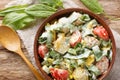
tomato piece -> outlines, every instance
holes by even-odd
[[[67,80],[69,74],[67,70],[59,69],[55,68],[51,68],[50,71],[51,75],[57,80]]]
[[[96,26],[98,27],[94,28],[93,33],[99,37],[105,40],[109,40],[109,36],[107,32],[104,27],[100,26]]]
[[[46,45],[39,45],[38,49],[38,53],[40,57],[44,58],[45,55],[48,51],[48,49]]]
[[[77,46],[76,45],[80,42],[81,42],[82,39],[81,34],[79,30],[76,30],[72,35],[70,39],[70,43],[71,47]]]

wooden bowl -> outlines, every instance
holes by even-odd
[[[89,14],[89,16],[97,20],[100,24],[104,26],[104,27],[107,31],[109,35],[111,40],[112,40],[112,53],[113,53],[112,57],[112,61],[111,61],[108,69],[107,72],[98,77],[98,80],[103,80],[103,78],[104,78],[109,74],[112,67],[114,63],[115,59],[116,51],[116,47],[114,38],[112,33],[110,29],[106,23],[103,21],[105,20],[103,20],[98,16],[93,13],[83,9],[77,8],[71,8],[67,9],[61,10],[52,15],[45,20],[40,26],[36,34],[34,44],[34,54],[36,62],[37,65],[41,73],[41,74],[45,80],[51,80],[53,79],[49,77],[42,69],[41,64],[40,64],[42,59],[40,58],[38,54],[38,49],[37,51],[38,47],[38,39],[40,35],[44,32],[44,28],[46,24],[51,22],[56,19],[58,19],[62,17],[68,16],[73,12],[75,11],[78,12]]]

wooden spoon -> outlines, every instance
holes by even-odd
[[[20,40],[16,32],[12,29],[6,26],[0,26],[0,41],[1,45],[5,47],[7,49],[16,53],[20,55],[27,64],[35,76],[38,80],[43,80],[42,76],[39,74],[39,73],[33,66],[30,62],[25,56],[22,51],[21,48]]]

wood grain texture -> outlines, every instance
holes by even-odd
[[[1,50],[0,53],[0,80],[35,80],[35,78],[32,73],[31,73],[29,69],[24,62],[17,54],[13,54],[13,53],[6,50]]]
[[[35,80],[35,78],[32,73],[29,69],[28,67],[24,62],[17,54],[13,54],[13,53],[8,51],[1,46],[0,47],[0,80]],[[107,15],[115,17],[120,18],[120,0],[99,0],[100,4],[103,6],[105,11]],[[115,65],[114,66],[111,72],[107,78],[104,80],[119,80],[120,78],[120,69],[118,65],[119,63],[120,65],[120,54],[117,54],[116,59]],[[108,24],[111,28],[115,30],[119,33],[120,33],[120,20],[114,21],[115,20],[105,19]],[[12,0],[0,0],[0,9],[3,9],[5,4],[6,4],[10,1]],[[76,4],[80,6],[80,8],[88,9],[79,1],[81,0],[73,0]],[[24,49],[24,44],[21,45],[23,45],[22,48],[24,51],[27,57],[29,58],[29,55],[28,57],[27,52],[25,48]],[[117,49],[117,53],[120,53],[120,49]]]

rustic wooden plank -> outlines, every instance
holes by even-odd
[[[109,26],[120,34],[120,20],[114,21],[116,20],[111,20],[109,24]]]
[[[108,15],[120,17],[120,0],[100,0],[100,2],[104,9],[106,14]]]
[[[1,52],[0,50],[0,80],[35,80],[35,78],[32,73],[29,69],[27,65],[25,63],[17,54],[13,54],[13,53],[6,50],[2,50]]]

